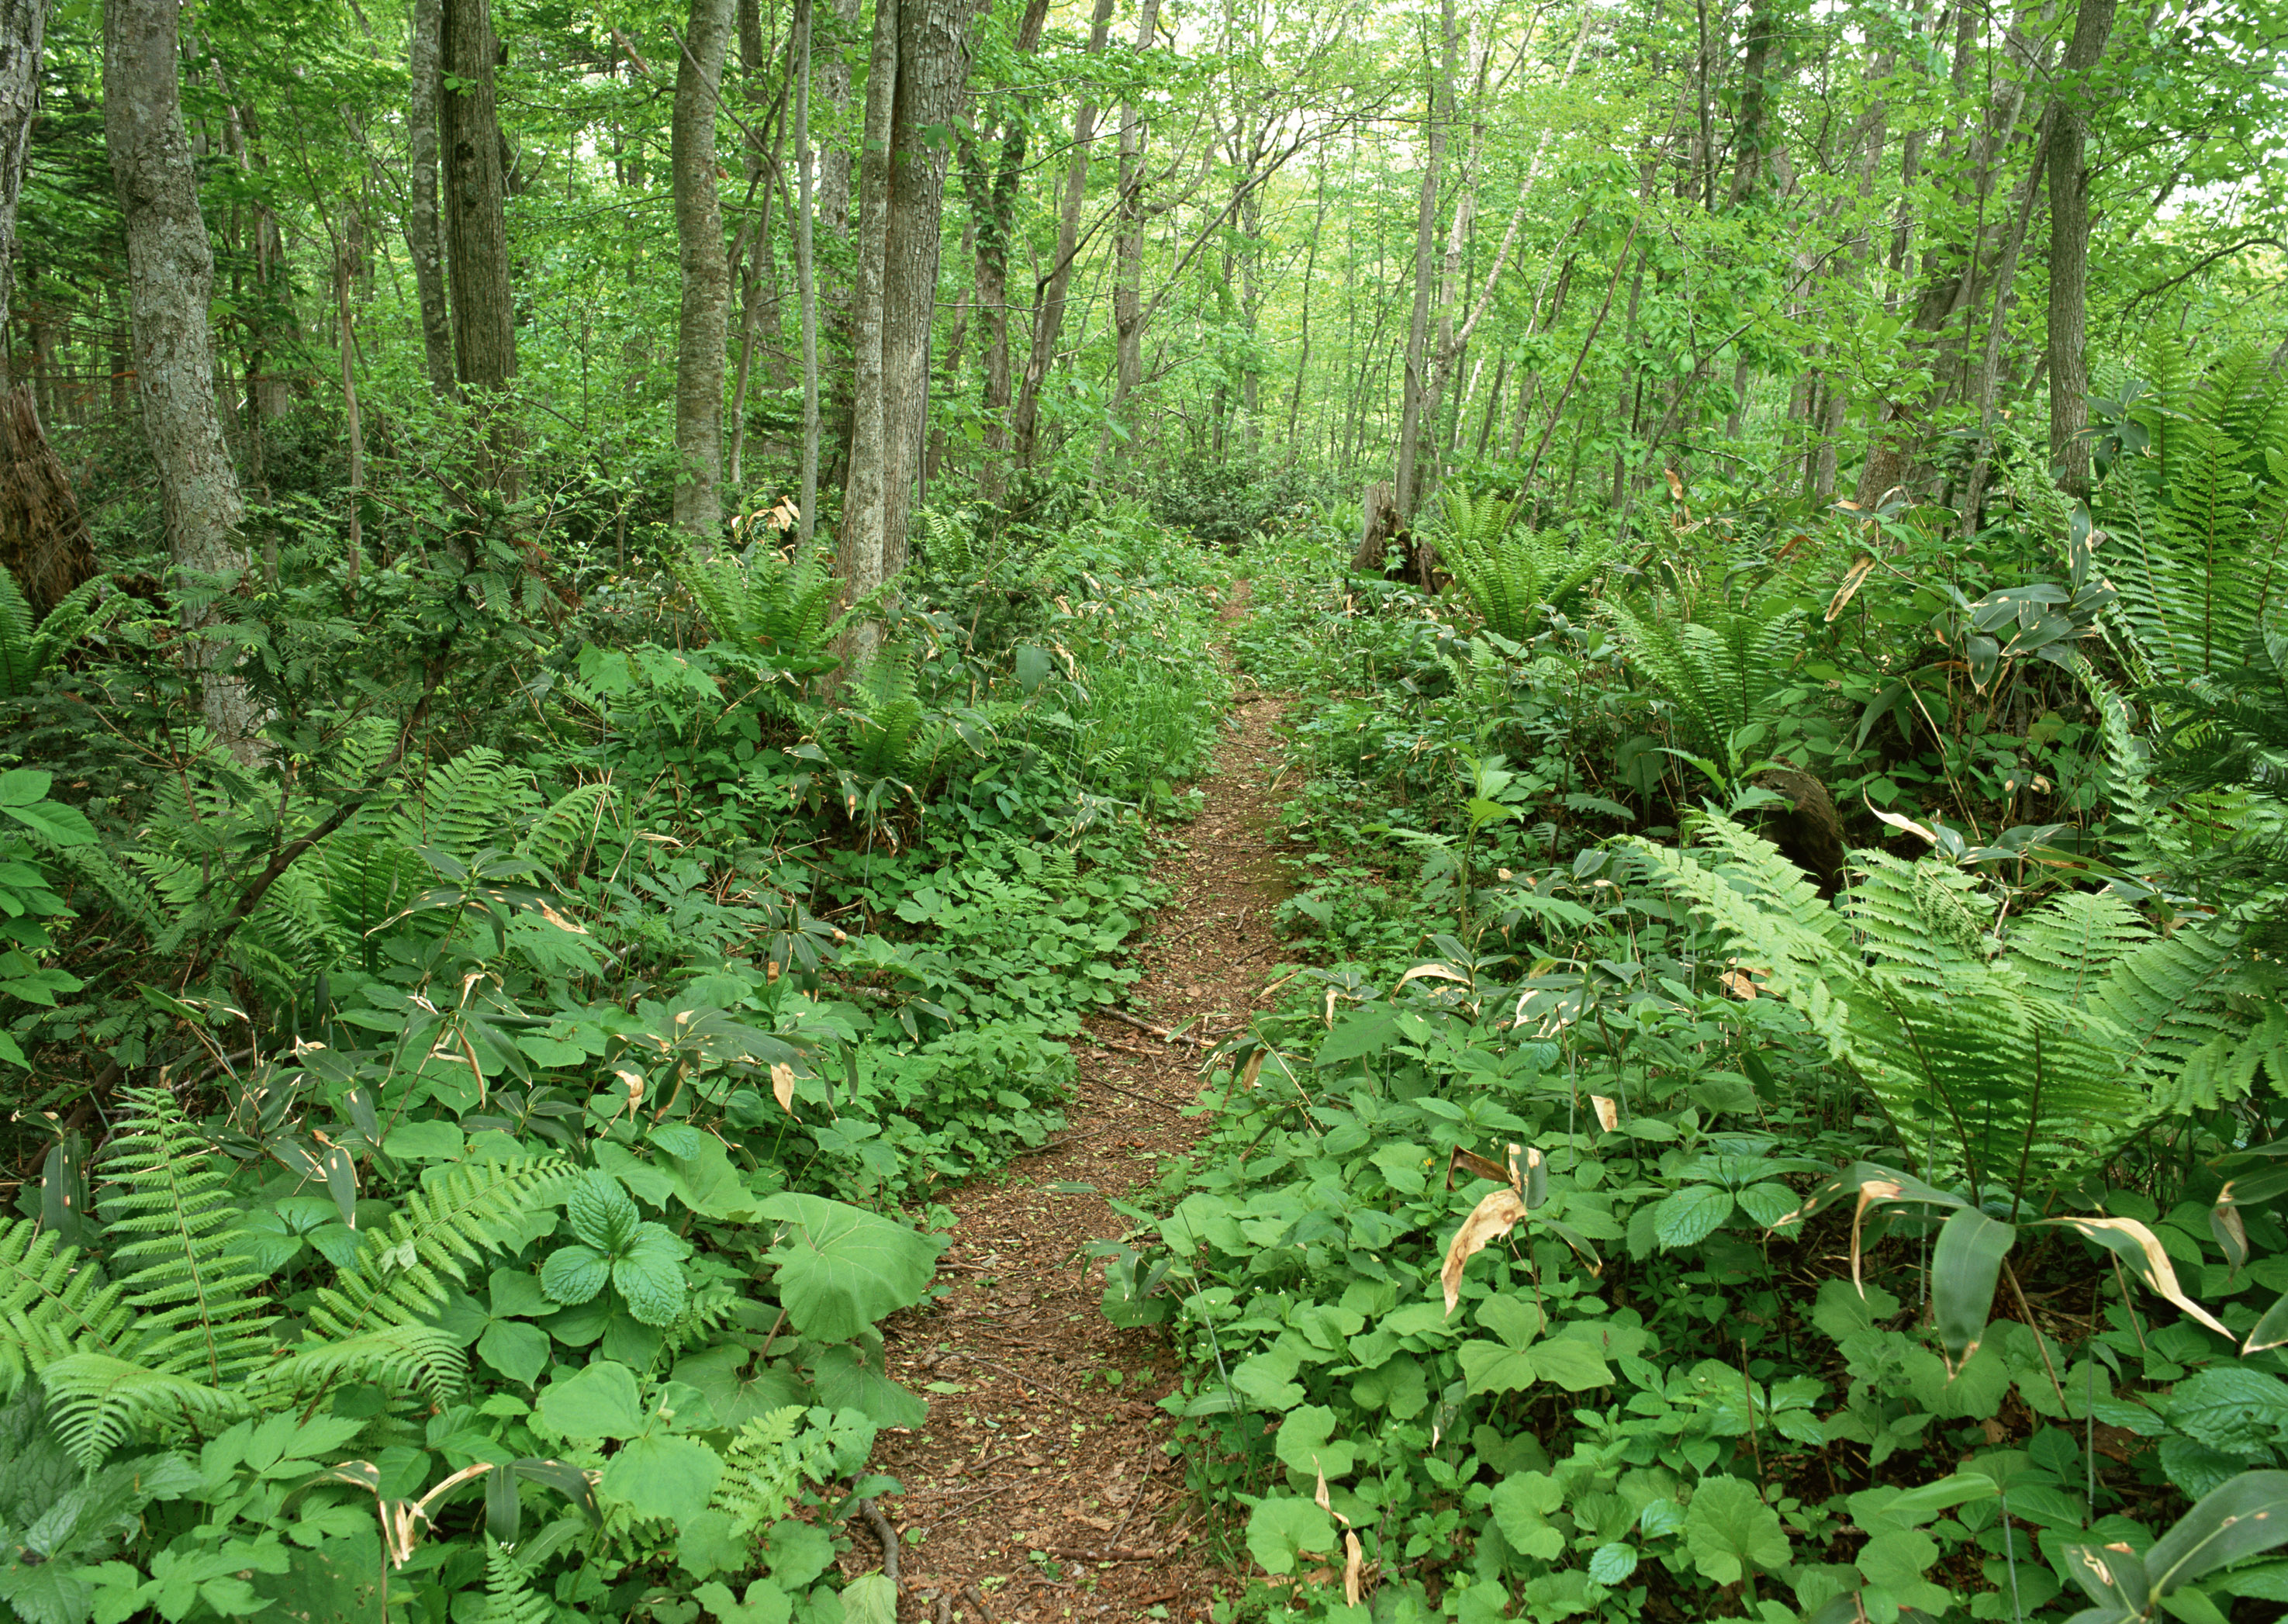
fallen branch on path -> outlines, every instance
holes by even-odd
[[[1100,1013],[1169,1043],[1187,1043],[1204,1048],[1212,1046],[1204,1040],[1191,1034],[1157,1026],[1118,1010],[1104,1009]]]

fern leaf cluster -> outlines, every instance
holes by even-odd
[[[457,1392],[466,1369],[461,1347],[432,1322],[448,1298],[444,1275],[465,1282],[465,1267],[504,1245],[504,1228],[557,1175],[552,1164],[536,1160],[488,1161],[441,1169],[315,1297],[302,1341],[282,1344],[262,1279],[243,1260],[242,1216],[225,1190],[221,1160],[163,1089],[131,1093],[132,1118],[107,1158],[101,1204],[107,1237],[116,1243],[106,1266],[22,1220],[0,1226],[0,1390],[13,1394],[36,1378],[44,1390],[58,1435],[76,1461],[90,1469],[139,1430],[211,1430],[266,1407],[304,1403],[341,1381],[378,1382],[442,1402]]]
[[[1442,493],[1443,521],[1437,540],[1440,559],[1491,630],[1514,642],[1526,642],[1535,632],[1545,610],[1564,610],[1594,575],[1609,563],[1613,551],[1610,545],[1572,550],[1515,524],[1523,502],[1473,496],[1466,489],[1454,486]]]
[[[2258,1035],[2231,995],[2230,978],[2242,960],[2229,934],[2155,935],[2115,896],[2071,894],[2053,899],[2011,924],[2005,939],[1974,879],[1943,863],[1907,863],[1879,852],[1859,852],[1859,882],[1830,907],[1778,850],[1739,824],[1714,817],[1706,821],[1707,855],[1638,844],[1656,879],[1689,899],[1723,940],[1726,953],[1758,966],[1770,992],[1797,1009],[1826,1042],[1831,1058],[1863,1081],[1888,1114],[1904,1149],[1934,1178],[2032,1196],[2085,1178],[2146,1124],[2179,1103],[2182,1080],[2197,1055],[2213,1069]]]
[[[1680,746],[1717,762],[1728,760],[1735,735],[1751,724],[1768,717],[1772,703],[1784,686],[1792,661],[1801,646],[1801,610],[1754,602],[1736,608],[1712,599],[1664,614],[1656,605],[1641,613],[1623,602],[1609,601],[1604,610],[1628,646],[1631,665],[1637,677],[1669,703],[1674,733]]]
[[[2098,492],[2098,516],[2111,537],[2104,558],[2121,615],[2152,678],[2181,684],[2205,676],[2231,662],[2283,616],[2288,588],[2288,390],[2260,347],[2239,346],[2200,368],[2173,334],[2155,338],[2145,356],[2145,389],[2130,413],[2148,441],[2141,453],[2122,458]]]

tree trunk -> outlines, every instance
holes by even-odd
[[[444,179],[444,226],[451,288],[450,322],[459,384],[489,420],[487,475],[504,495],[514,499],[521,484],[501,396],[512,382],[518,367],[505,224],[505,183],[494,83],[497,46],[490,24],[488,0],[441,0],[440,124]]]
[[[2088,77],[2101,60],[2115,20],[2118,0],[2081,0],[2052,104],[2048,146],[2050,202],[2049,286],[2046,337],[2051,413],[2049,450],[2062,488],[2073,498],[2086,499],[2090,489],[2091,458],[2087,438],[2089,386],[2085,347],[2085,313],[2088,236],[2087,108],[2093,99]]]
[[[987,501],[998,503],[1005,495],[1005,462],[1009,442],[1012,372],[1008,313],[1008,264],[1014,215],[1028,148],[1029,99],[1009,115],[994,171],[989,178],[974,140],[963,131],[964,185],[976,232],[974,302],[983,320],[983,461],[980,471],[980,490]],[[1048,0],[1029,0],[1019,27],[1016,47],[1021,56],[1035,53],[1048,11]]]
[[[208,318],[214,266],[181,111],[176,0],[110,0],[105,9],[103,93],[106,143],[124,224],[139,393],[158,477],[165,536],[186,604],[207,601],[208,592],[188,590],[196,578],[243,574],[250,561],[240,529],[243,503],[222,430],[214,392],[215,354]],[[210,604],[183,615],[190,661],[201,677],[204,716],[218,741],[243,762],[258,755],[257,717],[242,681],[226,673],[226,645],[205,634],[218,620]]]
[[[720,535],[725,368],[730,290],[716,171],[716,107],[732,25],[732,0],[692,0],[687,32],[679,57],[671,130],[671,174],[680,276],[675,431],[679,467],[673,495],[673,523],[709,548]]]
[[[1147,131],[1141,103],[1132,99],[1123,103],[1118,148],[1118,189],[1112,302],[1116,335],[1116,379],[1108,434],[1113,445],[1112,462],[1117,468],[1136,442],[1136,429],[1132,396],[1142,379],[1141,336],[1144,314],[1141,294],[1144,219],[1142,157]],[[1159,0],[1140,0],[1136,47],[1140,54],[1149,47],[1157,28]]]
[[[907,558],[907,531],[926,432],[930,353],[940,258],[941,198],[949,151],[941,133],[959,119],[969,66],[966,0],[898,0],[898,68],[891,133],[890,214],[886,235],[882,329],[885,426],[883,566],[886,577],[902,570]]]
[[[1418,198],[1413,302],[1406,353],[1402,422],[1395,483],[1395,500],[1402,519],[1410,521],[1418,499],[1418,463],[1427,380],[1429,317],[1434,281],[1439,177],[1444,146],[1444,119],[1450,110],[1458,45],[1454,0],[1442,0],[1443,71],[1430,88],[1427,115],[1426,154]]]
[[[1091,147],[1095,135],[1096,107],[1084,93],[1075,114],[1074,139],[1061,210],[1055,258],[1038,294],[1028,362],[1018,392],[1011,428],[1012,461],[1021,469],[1035,463],[1039,396],[1061,339],[1074,257],[1077,250],[1079,214],[1085,192]],[[1102,54],[1108,42],[1115,0],[1096,0],[1088,49],[1091,58]]]
[[[814,533],[820,441],[820,405],[817,342],[818,317],[814,256],[814,210],[813,165],[809,138],[809,95],[812,75],[813,0],[794,0],[791,49],[795,58],[795,131],[798,194],[795,245],[803,371],[803,424],[800,459],[798,541],[806,551]]]
[[[902,4],[920,4],[922,0],[877,0],[859,167],[859,209],[850,324],[853,355],[848,469],[837,547],[842,603],[846,606],[879,589],[886,577],[884,543],[885,507],[888,487],[888,421],[885,408],[884,339],[884,276],[890,216],[891,133],[899,67],[899,13]],[[864,665],[879,647],[880,626],[869,619],[853,623],[839,651],[847,667]]]
[[[0,386],[5,386],[7,318],[16,252],[16,219],[31,130],[36,112],[47,0],[0,0]]]

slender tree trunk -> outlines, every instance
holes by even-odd
[[[716,170],[716,107],[733,20],[732,0],[692,0],[687,34],[679,57],[671,131],[671,164],[680,269],[676,426],[679,467],[672,501],[675,525],[710,547],[720,534],[725,368],[730,290]]]
[[[2051,416],[2048,449],[2062,490],[2078,499],[2089,495],[2091,463],[2087,437],[2089,385],[2085,346],[2086,274],[2089,230],[2087,147],[2092,95],[2089,76],[2101,59],[2115,20],[2118,0],[2081,0],[2052,104],[2048,146],[2051,223],[2046,338]]]
[[[1312,343],[1310,329],[1311,296],[1327,206],[1326,173],[1323,163],[1317,171],[1317,201],[1307,250],[1302,291],[1299,340],[1293,384],[1291,392],[1286,433],[1287,456],[1291,463],[1298,459],[1300,450],[1297,439],[1299,408],[1308,368]]]
[[[827,235],[823,265],[817,258],[818,242],[814,230],[814,271],[830,353],[822,440],[833,449],[826,478],[846,479],[847,460],[855,438],[854,379],[856,272],[848,249],[853,240],[854,164],[859,146],[844,138],[820,143],[815,221],[824,226]],[[814,89],[831,110],[830,126],[838,135],[851,128],[852,76],[842,46],[858,36],[864,0],[833,0],[832,48],[821,59],[814,40]],[[814,10],[814,36],[820,19]]]
[[[908,529],[926,432],[929,369],[941,249],[942,191],[949,154],[943,133],[958,121],[969,67],[966,0],[897,0],[899,36],[896,96],[891,133],[890,216],[886,234],[882,336],[886,445],[882,543],[885,576],[896,574],[906,563]]]
[[[516,376],[517,355],[505,223],[505,182],[494,84],[497,45],[490,25],[488,0],[443,0],[440,126],[444,176],[444,221],[451,290],[451,325],[460,386],[488,417],[489,477],[512,500],[520,493],[521,479],[502,397]]]
[[[47,0],[0,0],[0,387],[5,387],[7,319],[17,250],[16,221],[31,129],[36,113]]]
[[[794,0],[792,49],[796,58],[795,133],[798,194],[795,242],[803,374],[803,425],[800,460],[798,540],[806,550],[814,537],[819,476],[820,396],[818,379],[818,305],[814,253],[814,213],[813,159],[809,133],[809,98],[812,78],[813,0]]]
[[[1442,0],[1443,70],[1430,90],[1427,115],[1426,152],[1418,204],[1414,294],[1405,360],[1404,392],[1394,491],[1401,519],[1410,520],[1418,499],[1418,456],[1426,393],[1430,307],[1434,278],[1438,186],[1445,139],[1445,120],[1450,115],[1458,45],[1454,0]]]
[[[975,138],[965,128],[961,132],[964,186],[974,229],[974,304],[983,321],[982,463],[980,470],[980,491],[988,502],[999,503],[1005,495],[1012,397],[1012,360],[1009,339],[1008,267],[1015,211],[1028,147],[1030,98],[1006,119],[995,169],[989,177]],[[1036,53],[1048,10],[1048,0],[1029,0],[1014,42],[1021,57]]]
[[[1012,461],[1018,468],[1030,468],[1036,460],[1039,397],[1061,340],[1074,258],[1077,250],[1079,217],[1086,186],[1091,147],[1095,136],[1097,109],[1092,99],[1084,92],[1075,115],[1074,139],[1061,204],[1055,257],[1038,294],[1029,357],[1013,411],[1011,430]],[[1115,0],[1096,0],[1088,49],[1091,58],[1100,56],[1108,43]]]
[[[176,0],[110,0],[105,9],[103,93],[106,142],[124,224],[139,392],[158,477],[164,532],[185,603],[206,603],[208,593],[192,589],[196,578],[242,574],[251,562],[240,528],[243,503],[222,429],[214,392],[215,354],[208,318],[214,264],[181,112]],[[227,646],[209,634],[218,618],[210,605],[183,613],[190,659],[200,677],[207,725],[225,749],[250,762],[258,754],[258,717],[242,681],[226,671]]]
[[[1116,331],[1116,380],[1108,435],[1113,445],[1112,461],[1116,469],[1134,448],[1138,430],[1131,398],[1141,381],[1143,219],[1144,216],[1142,161],[1147,129],[1141,103],[1132,99],[1123,103],[1118,150],[1118,198],[1114,252],[1115,277],[1112,302]],[[1140,0],[1136,46],[1140,53],[1149,48],[1157,28],[1159,0]]]
[[[363,437],[355,374],[355,341],[350,294],[356,270],[354,252],[346,246],[337,258],[335,293],[338,337],[340,381],[343,389],[348,484],[347,543],[344,558],[346,584],[354,590],[361,572],[363,547],[362,511],[364,503]]]
[[[891,202],[891,137],[899,67],[901,5],[921,0],[877,0],[859,169],[859,207],[850,326],[853,355],[851,424],[847,476],[837,543],[843,604],[852,603],[879,589],[886,577],[884,528],[890,459],[884,360],[884,285]],[[879,646],[880,626],[868,619],[853,624],[839,652],[850,668],[867,663]]]

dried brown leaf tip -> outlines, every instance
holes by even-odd
[[[1450,1242],[1442,1271],[1446,1313],[1450,1315],[1458,1303],[1459,1288],[1468,1260],[1491,1241],[1509,1233],[1528,1211],[1518,1192],[1505,1187],[1488,1195],[1474,1208]]]
[[[1617,1132],[1618,1121],[1617,1109],[1615,1100],[1606,1097],[1592,1095],[1590,1098],[1593,1112],[1602,1131],[1609,1133]]]
[[[783,1063],[772,1065],[770,1073],[775,1097],[783,1109],[791,1115],[795,1114],[793,1106],[796,1076],[790,1066]]]

